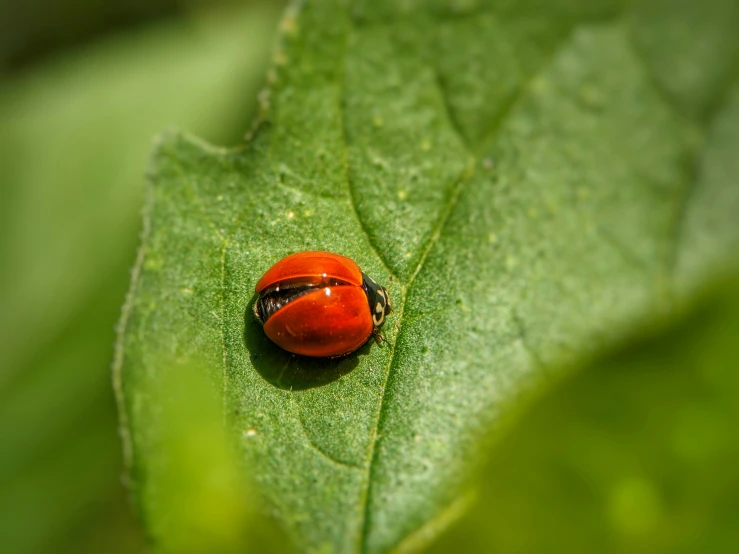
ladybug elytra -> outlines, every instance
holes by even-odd
[[[265,273],[256,285],[257,300],[254,305],[255,317],[262,323],[266,336],[283,349],[296,354],[314,357],[341,357],[361,348],[384,322],[385,318],[392,310],[386,289],[364,274],[355,262],[343,256],[322,251],[308,251],[290,255],[280,260]]]

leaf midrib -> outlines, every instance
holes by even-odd
[[[523,99],[534,81],[536,76],[550,65],[563,44],[567,43],[576,25],[573,25],[552,50],[551,54],[531,76],[523,81],[518,89],[495,117],[488,130],[477,143],[473,151],[463,134],[453,113],[445,90],[438,76],[438,68],[431,67],[449,126],[457,136],[467,155],[468,159],[465,170],[455,184],[435,228],[426,244],[416,267],[407,281],[402,286],[402,299],[396,317],[399,330],[392,344],[388,363],[386,369],[377,409],[372,426],[365,466],[365,485],[360,498],[361,530],[358,539],[357,552],[366,552],[370,517],[370,493],[373,473],[376,466],[379,425],[385,406],[386,391],[389,378],[396,361],[396,346],[402,332],[402,324],[408,297],[408,292],[422,268],[429,253],[438,240],[461,195],[464,187],[469,181],[486,145],[494,138],[509,115]],[[343,71],[340,83],[340,115],[342,123],[345,177],[350,194],[350,202],[362,229],[378,258],[391,275],[392,273],[376,247],[360,216],[356,206],[346,153],[348,146],[344,97],[347,91]],[[345,46],[343,56],[343,66],[346,62],[347,50]],[[349,32],[353,31],[351,21]]]
[[[365,467],[365,484],[360,501],[361,517],[361,531],[359,535],[357,552],[366,552],[370,517],[370,493],[373,473],[376,466],[379,425],[386,405],[385,400],[390,375],[396,363],[396,346],[402,332],[402,324],[410,288],[420,272],[431,249],[438,240],[465,186],[474,172],[475,166],[484,154],[485,149],[496,136],[509,116],[526,97],[537,77],[551,66],[561,48],[570,42],[574,32],[583,22],[574,22],[553,47],[549,55],[534,72],[530,74],[504,104],[500,112],[495,115],[489,127],[475,145],[469,144],[452,112],[444,86],[438,76],[437,67],[432,67],[435,77],[435,82],[441,96],[449,126],[457,136],[468,155],[468,166],[456,184],[437,224],[425,247],[417,265],[410,277],[402,286],[401,308],[395,312],[399,330],[392,345],[389,359],[386,369],[377,409],[372,427]],[[696,169],[702,148],[697,145],[693,152],[689,174],[677,208],[675,221],[667,240],[674,243],[666,257],[665,263],[668,276],[673,275],[679,246],[678,236],[681,223],[691,192],[697,181]],[[345,123],[346,119],[344,98],[346,89],[342,71],[340,86],[341,103],[340,110],[343,131],[343,143],[345,176],[350,195],[350,203],[362,230],[377,257],[388,272],[392,274],[388,264],[381,255],[357,210],[346,153],[348,145]],[[653,75],[637,49],[632,49],[635,59],[643,65],[653,87],[668,108],[679,114],[669,96],[653,82]],[[610,17],[606,21],[613,21],[622,18],[621,14]],[[347,48],[343,56],[346,64]],[[541,360],[537,353],[536,359]],[[403,542],[403,537],[398,544]]]
[[[358,537],[357,552],[365,552],[369,527],[370,493],[373,473],[376,466],[379,425],[385,406],[387,387],[392,369],[396,362],[396,349],[402,330],[402,324],[408,298],[408,292],[422,268],[429,253],[439,238],[458,200],[465,185],[473,174],[476,158],[469,150],[467,142],[451,112],[446,94],[437,77],[435,81],[449,125],[463,147],[468,159],[466,167],[455,184],[433,231],[423,249],[417,265],[406,282],[401,285],[402,293],[400,308],[395,310],[399,329],[393,341],[381,388],[377,409],[372,423],[364,469],[364,486],[361,493],[359,509],[361,520]],[[346,88],[345,73],[342,69],[339,86],[340,107],[339,112],[341,120],[345,178],[349,193],[349,200],[361,228],[378,259],[390,275],[394,274],[389,265],[379,251],[365,225],[358,211],[349,170],[348,149],[348,136],[346,132]],[[348,30],[345,39],[342,64],[342,68],[346,65],[348,35],[353,32],[353,23],[349,17]],[[432,66],[433,75],[438,76],[438,70]]]

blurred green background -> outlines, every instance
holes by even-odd
[[[173,125],[220,145],[239,144],[256,114],[257,96],[264,80],[282,3],[277,1],[219,2],[169,0],[1,1],[0,8],[0,338],[0,536],[3,552],[140,552],[143,541],[120,486],[121,458],[109,372],[115,326],[126,291],[137,244],[146,167],[154,136]]]

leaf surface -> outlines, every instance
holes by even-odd
[[[738,417],[739,378],[735,368],[739,350],[736,339],[739,327],[739,280],[734,278],[705,294],[672,320],[646,326],[615,347],[588,362],[566,370],[562,379],[547,390],[540,390],[523,405],[513,405],[494,434],[492,453],[473,483],[476,502],[459,523],[435,544],[430,552],[507,552],[530,553],[555,552],[733,552],[739,534],[734,506],[739,490],[735,468],[739,459],[739,442],[733,426]]]
[[[638,44],[636,24],[658,27],[664,19],[626,12],[618,2],[420,2],[308,3],[287,13],[259,128],[244,148],[223,151],[178,133],[163,138],[153,164],[143,243],[123,321],[116,374],[131,467],[138,487],[155,486],[145,478],[152,438],[147,428],[158,412],[145,393],[161,356],[205,358],[222,387],[226,414],[267,505],[304,551],[383,552],[399,545],[419,527],[442,525],[446,507],[455,503],[466,465],[500,400],[514,393],[528,376],[544,374],[555,360],[577,356],[609,341],[620,328],[670,307],[683,236],[707,231],[704,224],[683,225],[697,165],[714,159],[701,156],[707,127],[731,111],[701,118],[666,93],[659,68],[667,55],[644,56],[650,45]],[[328,250],[352,257],[368,275],[387,285],[396,311],[385,329],[387,344],[368,344],[355,355],[336,361],[295,359],[270,343],[251,314],[254,285],[267,268],[288,253],[311,249]],[[729,82],[731,65],[698,63],[690,67]],[[725,105],[711,92],[688,96],[695,106]],[[728,217],[709,231],[720,238],[733,234]],[[722,134],[718,148],[737,151],[732,138]],[[676,81],[668,89],[679,95],[683,85]],[[725,266],[726,250],[712,267]],[[716,22],[710,32],[730,32]],[[722,192],[736,199],[736,186]]]

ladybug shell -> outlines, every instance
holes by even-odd
[[[281,348],[294,353],[314,357],[336,357],[350,353],[362,346],[370,337],[374,328],[365,292],[360,286],[338,286],[322,288],[304,295],[284,306],[271,316],[264,325],[265,334]]]
[[[361,270],[353,260],[336,254],[318,251],[296,253],[283,258],[271,267],[262,277],[256,285],[256,292],[260,293],[267,288],[289,279],[300,279],[313,280],[330,278],[343,281],[349,284],[361,287],[363,279]]]
[[[350,353],[362,346],[372,335],[374,326],[367,295],[363,286],[363,274],[355,262],[342,256],[325,252],[301,252],[282,259],[269,269],[256,285],[256,292],[261,295],[280,290],[295,290],[300,292],[267,317],[264,326],[265,334],[280,347],[295,354],[314,357],[339,357]]]

